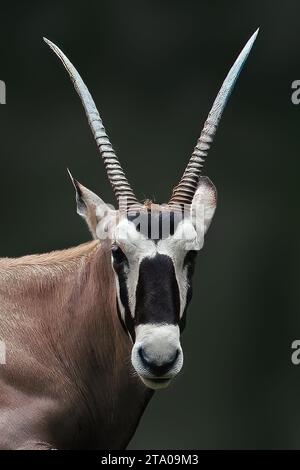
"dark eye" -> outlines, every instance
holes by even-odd
[[[117,245],[112,245],[112,248],[111,248],[113,259],[116,264],[120,264],[126,261],[127,261],[126,255],[124,253],[121,248]]]
[[[184,267],[187,266],[193,266],[195,262],[196,257],[198,252],[195,250],[191,250],[189,251],[188,251],[185,257],[184,262]]]

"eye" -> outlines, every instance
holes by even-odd
[[[198,251],[194,250],[190,250],[186,255],[184,261],[184,267],[189,266],[193,266],[195,262],[195,261]]]
[[[114,262],[117,264],[120,264],[127,261],[127,260],[126,256],[122,250],[118,245],[114,244],[111,249],[112,254]]]

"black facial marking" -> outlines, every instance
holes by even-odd
[[[193,291],[192,280],[194,272],[195,264],[196,259],[198,252],[194,250],[191,250],[187,252],[187,253],[184,260],[183,267],[187,269],[187,281],[188,285],[186,299],[186,304],[183,313],[179,323],[181,333],[184,329],[186,324],[186,316],[187,308],[191,300]]]
[[[145,258],[140,265],[139,276],[136,293],[136,313],[135,311],[136,324],[145,323],[159,323],[178,324],[180,313],[180,300],[179,291],[172,259],[166,255],[158,254],[152,258]]]
[[[121,316],[118,303],[117,302],[118,308],[118,312],[119,318],[123,326],[125,325],[126,329],[130,335],[134,343],[135,340],[134,320],[132,317],[130,311],[128,297],[127,286],[126,282],[127,278],[126,273],[126,269],[128,269],[128,262],[126,256],[124,255],[125,258],[122,257],[122,262],[115,261],[114,254],[113,255],[113,266],[116,273],[118,277],[120,299],[125,311],[125,315],[124,322]],[[120,253],[118,253],[117,257],[118,261]]]
[[[188,267],[188,269],[191,269],[191,275],[192,275],[194,270],[195,262],[198,253],[199,252],[195,250],[192,250],[188,251],[184,259],[184,263],[183,265],[184,267]]]
[[[127,263],[127,259],[126,256],[122,250],[118,245],[113,245],[111,250],[114,262],[114,264],[116,264]]]

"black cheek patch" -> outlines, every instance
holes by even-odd
[[[183,331],[186,325],[186,318],[187,308],[191,300],[193,291],[192,280],[193,275],[194,273],[195,263],[198,252],[194,250],[191,250],[186,254],[183,265],[183,268],[186,268],[187,272],[187,280],[188,286],[186,298],[186,304],[184,309],[183,314],[180,320],[179,326],[181,332]]]
[[[139,277],[136,292],[136,310],[135,315],[137,324],[154,323],[158,323],[179,324],[180,302],[179,290],[175,274],[173,263],[170,257],[165,255],[158,254],[152,258],[146,258],[140,263]]]
[[[124,320],[122,319],[118,303],[117,304],[118,315],[122,325],[125,329],[130,335],[134,343],[135,337],[134,320],[130,312],[129,306],[127,286],[127,277],[125,272],[125,268],[127,265],[127,263],[117,264],[114,263],[114,268],[116,273],[118,277],[119,287],[119,291],[120,299],[125,311],[125,316]]]

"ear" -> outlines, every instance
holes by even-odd
[[[68,173],[70,177],[76,192],[77,213],[84,218],[94,238],[96,238],[96,229],[98,224],[105,216],[109,214],[112,210],[103,200],[94,193],[85,187],[74,178],[73,177],[68,169]]]
[[[208,177],[204,176],[199,178],[199,183],[192,202],[191,210],[195,225],[199,227],[199,222],[198,217],[201,216],[202,232],[204,229],[204,234],[206,233],[209,227],[216,209],[217,201],[217,193],[216,189],[214,185]]]

